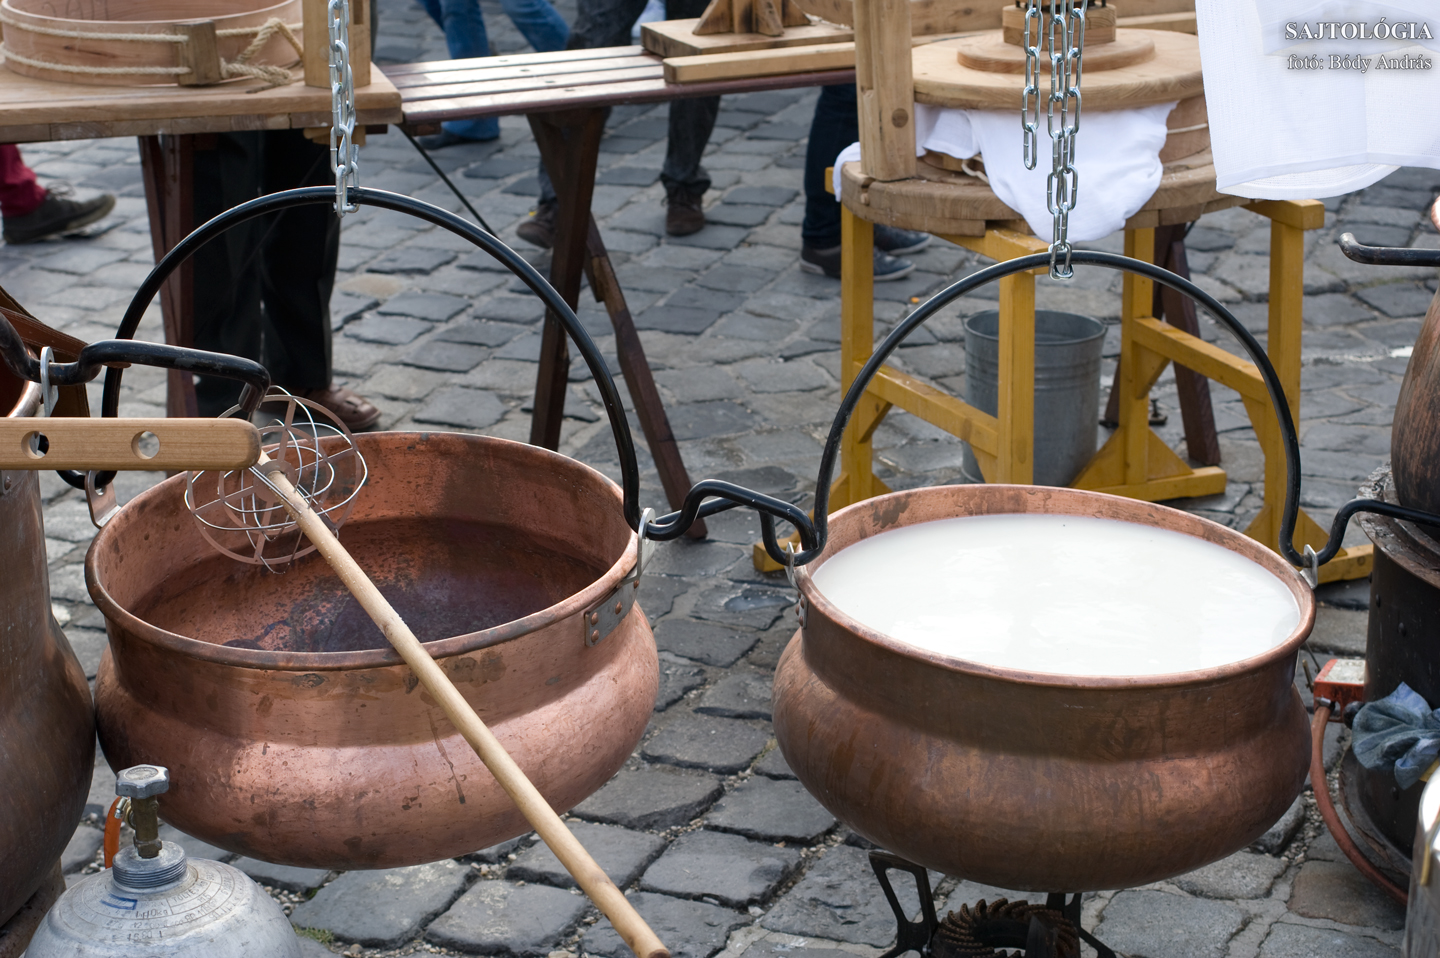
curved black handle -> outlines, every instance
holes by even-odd
[[[264,366],[254,361],[230,355],[189,348],[131,340],[118,339],[99,341],[83,346],[75,362],[68,363],[50,363],[48,371],[50,383],[55,386],[73,386],[92,381],[107,364],[126,363],[180,370],[238,380],[246,384],[240,400],[241,410],[247,418],[252,415],[269,388],[270,376]],[[19,378],[38,383],[42,381],[41,363],[32,356],[9,321],[0,315],[0,358],[11,372]],[[74,488],[85,489],[85,474],[72,470],[59,470],[58,475]],[[102,489],[114,480],[114,471],[96,473],[95,486]],[[115,416],[119,409],[108,414]]]
[[[632,529],[640,528],[639,473],[635,448],[617,388],[597,347],[558,292],[529,262],[489,233],[452,212],[415,198],[380,190],[353,187],[348,194],[353,203],[410,214],[460,236],[486,252],[521,279],[557,317],[576,346],[597,384],[615,437],[621,467],[624,516]],[[146,309],[169,275],[200,248],[234,226],[266,214],[300,206],[334,203],[335,191],[331,186],[301,187],[256,198],[224,212],[197,228],[167,253],[145,279],[124,314],[116,339],[131,340]],[[101,415],[113,415],[118,407],[122,369],[107,370]]]
[[[744,504],[760,511],[765,548],[770,557],[782,565],[809,563],[823,551],[827,535],[827,518],[831,476],[838,460],[841,437],[869,383],[896,348],[920,325],[958,298],[995,280],[1048,265],[1049,253],[1038,253],[995,264],[963,278],[930,298],[897,325],[872,354],[843,399],[824,448],[816,484],[813,520],[792,504],[724,483],[702,482],[693,487],[680,510],[651,521],[652,538],[674,538],[697,516],[703,517]],[[1071,255],[1071,263],[1096,266],[1140,275],[1184,294],[1214,316],[1241,343],[1260,372],[1275,411],[1285,449],[1287,482],[1278,549],[1292,565],[1314,571],[1338,553],[1348,519],[1358,512],[1372,512],[1408,521],[1440,526],[1440,517],[1375,500],[1356,499],[1338,511],[1326,546],[1311,558],[1294,549],[1293,538],[1298,515],[1301,478],[1298,441],[1293,418],[1279,378],[1263,347],[1225,306],[1191,281],[1154,264],[1108,252],[1075,249]],[[799,531],[803,550],[793,554],[781,550],[773,528],[776,518],[790,523]],[[704,501],[712,495],[720,500]]]
[[[1344,255],[1356,262],[1372,265],[1394,266],[1440,267],[1440,250],[1369,246],[1359,243],[1353,233],[1346,232],[1339,238],[1339,245]]]

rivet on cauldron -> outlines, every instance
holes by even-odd
[[[598,611],[596,611],[591,613],[589,617],[591,624],[597,624],[599,620],[599,615]]]
[[[621,601],[617,601],[614,611],[617,614],[621,613],[623,609],[623,605]]]
[[[599,642],[600,634],[598,630],[592,630],[590,637],[592,642]]]

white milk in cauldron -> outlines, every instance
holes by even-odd
[[[1140,676],[1195,671],[1246,659],[1276,647],[1292,634],[1301,617],[1298,603],[1281,579],[1246,557],[1200,538],[1152,526],[1098,518],[1057,515],[1009,514],[942,519],[890,530],[858,542],[825,561],[813,572],[814,585],[840,610],[874,630],[917,648],[976,663],[1026,671],[1082,676]]]

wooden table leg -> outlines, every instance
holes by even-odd
[[[576,309],[584,270],[598,148],[607,113],[603,108],[530,115],[528,120],[556,190],[558,202],[550,279],[563,299]],[[544,328],[534,404],[530,443],[554,450],[558,448],[568,381],[569,359],[566,337],[556,317],[547,312]]]
[[[615,334],[618,361],[671,508],[679,510],[692,484],[673,433],[640,340],[596,223],[592,215],[589,219],[586,274],[596,298],[605,304]],[[697,519],[685,532],[689,538],[704,538],[708,531],[704,519]]]
[[[193,135],[140,136],[139,142],[154,256],[157,262],[193,229]],[[192,346],[194,342],[193,311],[193,261],[186,261],[161,288],[161,305],[166,341],[172,345]],[[167,415],[171,417],[197,417],[199,413],[193,374],[170,369],[167,375]]]
[[[527,117],[556,190],[558,204],[550,279],[566,302],[576,309],[582,275],[587,275],[597,300],[605,303],[616,335],[617,356],[670,506],[679,508],[692,485],[682,459],[640,341],[604,245],[590,211],[600,141],[609,110],[599,108],[538,114]],[[547,313],[542,341],[530,442],[551,449],[558,448],[568,379],[569,359],[566,337],[556,317]],[[686,532],[687,537],[702,538],[708,533],[704,521],[697,521]]]
[[[1179,403],[1186,439],[1188,456],[1193,461],[1208,466],[1218,465],[1221,460],[1208,379],[1176,363],[1175,374]],[[1157,284],[1152,315],[1192,335],[1199,336],[1200,331],[1193,301],[1172,289]],[[1156,229],[1156,257],[1162,266],[1186,279],[1190,279],[1184,241],[1187,223]]]

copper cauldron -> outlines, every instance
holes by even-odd
[[[1154,504],[1075,490],[1028,486],[966,485],[919,489],[866,500],[830,516],[828,542],[820,558],[795,572],[805,607],[805,622],[780,659],[774,689],[774,725],[780,748],[802,783],[830,811],[872,842],[918,863],[951,875],[1012,889],[1073,892],[1135,886],[1183,873],[1242,849],[1279,818],[1303,787],[1308,764],[1309,734],[1306,712],[1292,684],[1296,652],[1313,627],[1314,599],[1304,582],[1277,554],[1216,523]],[[983,666],[905,646],[841,613],[814,586],[811,570],[860,539],[888,529],[949,517],[1008,513],[1083,515],[1153,525],[1212,541],[1247,557],[1286,583],[1300,607],[1300,624],[1283,644],[1260,656],[1204,671],[1145,678],[1056,676]]]
[[[383,868],[427,862],[471,852],[529,830],[523,817],[318,554],[299,559],[280,575],[218,555],[203,539],[183,502],[184,477],[175,477],[134,498],[97,536],[85,564],[90,592],[106,617],[111,646],[101,664],[96,689],[101,745],[113,768],[148,762],[170,767],[175,782],[164,803],[165,818],[181,829],[226,849],[277,863],[324,868]],[[608,780],[630,754],[651,715],[658,679],[657,656],[649,626],[632,597],[637,539],[622,517],[620,491],[599,472],[545,449],[492,438],[444,433],[378,433],[355,437],[370,474],[341,538],[555,809],[567,810]],[[620,600],[625,614],[593,646],[587,616],[603,602],[608,611]]]
[[[51,611],[38,472],[0,472],[0,549],[4,572],[0,577],[0,782],[5,782],[6,798],[0,814],[0,927],[31,898],[53,870],[83,811],[94,767],[94,715],[86,676]],[[13,417],[35,415],[41,404],[40,386],[17,379],[0,365],[0,407]]]

